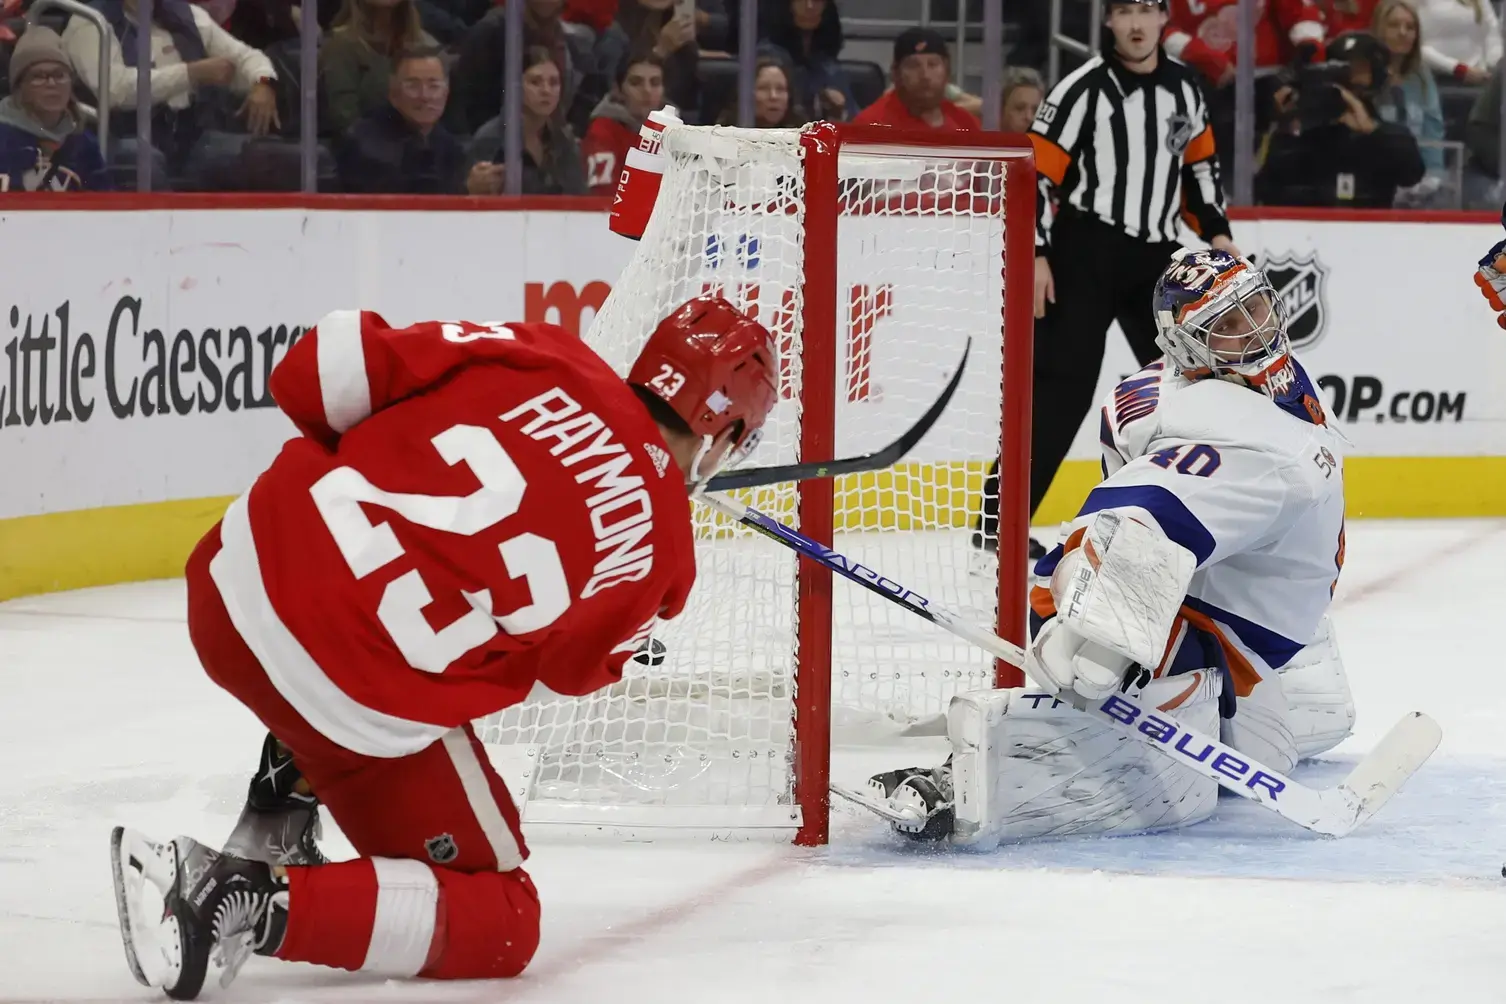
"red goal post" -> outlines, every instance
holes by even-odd
[[[992,162],[1002,166],[1002,187],[950,192],[903,192],[886,200],[886,208],[917,215],[933,212],[992,212],[1004,216],[1004,235],[999,266],[1004,296],[997,334],[1001,342],[998,567],[996,634],[1018,645],[1025,644],[1027,589],[1026,580],[1034,304],[1036,174],[1031,144],[1021,136],[988,132],[931,132],[861,124],[825,124],[804,131],[806,223],[801,446],[802,457],[835,456],[835,412],[838,348],[838,228],[841,215],[868,210],[841,192],[838,163],[842,151],[896,152]],[[795,788],[803,819],[795,843],[821,845],[828,840],[831,728],[832,573],[812,562],[800,562],[799,579],[798,684],[795,705]],[[834,540],[834,482],[820,479],[799,485],[800,532],[823,543]],[[997,661],[994,686],[1020,686],[1025,681],[1018,668]],[[976,338],[988,339],[995,332],[979,331]]]

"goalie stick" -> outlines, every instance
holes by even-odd
[[[955,372],[940,396],[915,424],[896,440],[880,450],[861,456],[823,461],[802,462],[786,465],[731,470],[711,477],[704,491],[726,491],[786,482],[825,478],[888,468],[899,462],[925,435],[944,411],[957,388],[964,373],[970,352],[972,338],[968,338]]]
[[[1127,694],[1117,692],[1091,702],[1075,694],[1060,694],[1059,699],[1239,795],[1256,802],[1307,829],[1330,836],[1345,836],[1376,813],[1429,758],[1441,740],[1441,729],[1433,719],[1418,711],[1403,717],[1336,787],[1314,790],[1264,766],[1217,739],[1188,728],[1167,712],[1145,706]],[[703,495],[700,499],[718,511],[1015,666],[1026,669],[1023,649],[972,623],[897,582],[805,536],[760,511],[727,498]],[[872,808],[857,790],[833,786],[835,793]]]

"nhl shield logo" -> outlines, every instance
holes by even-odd
[[[1167,129],[1166,148],[1172,156],[1180,158],[1186,150],[1193,138],[1193,124],[1191,119],[1188,115],[1181,113],[1172,113],[1166,120]]]
[[[1287,323],[1289,338],[1294,348],[1305,349],[1314,346],[1323,336],[1326,321],[1325,292],[1327,269],[1314,254],[1303,255],[1289,253],[1282,255],[1264,255],[1258,263],[1265,271],[1282,304]]]
[[[446,864],[454,860],[458,855],[458,848],[451,834],[445,833],[425,840],[425,846],[426,852],[432,861],[438,864]]]

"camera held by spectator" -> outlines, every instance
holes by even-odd
[[[1426,172],[1417,142],[1405,125],[1385,122],[1376,114],[1372,95],[1388,78],[1390,53],[1368,32],[1348,32],[1330,42],[1326,61],[1297,66],[1287,72],[1274,96],[1277,118],[1264,150],[1264,162],[1256,178],[1256,196],[1263,204],[1384,208],[1392,206],[1397,190],[1417,184]]]
[[[1334,57],[1316,62],[1309,62],[1309,57],[1315,50],[1306,49],[1299,52],[1296,63],[1281,75],[1290,93],[1276,92],[1277,113],[1285,119],[1295,118],[1303,131],[1338,122],[1349,109],[1349,101],[1345,97],[1345,89],[1352,96],[1357,96],[1357,92],[1367,92],[1386,76],[1386,63],[1376,63],[1369,69],[1373,79],[1362,86],[1349,84],[1351,73],[1348,57]],[[1352,32],[1356,44],[1363,48],[1366,62],[1373,58],[1369,44],[1375,40],[1360,32]],[[1376,43],[1375,54],[1381,51]]]

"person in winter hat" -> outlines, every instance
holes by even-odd
[[[70,191],[110,188],[97,140],[82,129],[72,97],[73,75],[59,35],[45,26],[32,26],[19,38],[9,64],[10,95],[0,101],[0,191]]]

